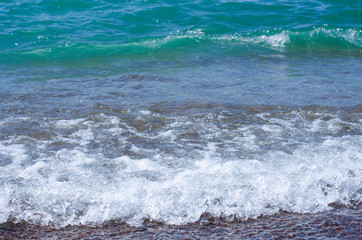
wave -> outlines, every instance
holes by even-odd
[[[264,54],[271,50],[281,52],[286,54],[299,53],[319,54],[322,53],[338,53],[359,56],[362,54],[362,30],[357,28],[320,26],[311,28],[297,30],[293,29],[285,29],[263,30],[241,34],[237,33],[233,34],[213,35],[205,34],[203,30],[199,29],[170,35],[123,43],[79,43],[71,42],[49,47],[39,47],[28,49],[24,49],[13,51],[4,51],[0,53],[3,63],[7,63],[11,62],[15,63],[27,61],[28,62],[69,60],[73,59],[106,58],[140,59],[157,58],[162,58],[175,59],[181,56],[196,54],[209,56],[218,55],[227,55],[236,50],[241,54],[251,54],[260,53]]]
[[[4,119],[0,125],[7,129],[13,129],[10,137],[0,141],[0,223],[8,221],[18,222],[22,221],[45,225],[51,224],[57,227],[82,224],[101,224],[109,220],[120,219],[132,225],[140,225],[146,219],[172,224],[183,224],[195,222],[206,213],[231,220],[253,218],[263,215],[277,214],[281,211],[300,213],[312,213],[330,210],[335,206],[354,207],[362,202],[361,183],[361,136],[360,113],[351,111],[345,113],[331,109],[315,108],[292,109],[273,107],[214,109],[199,105],[168,109],[161,105],[148,108],[124,111],[106,110],[107,105],[93,105],[95,112],[79,118],[69,118],[17,117]],[[30,130],[18,130],[22,126],[29,126],[30,121],[34,127]]]
[[[274,48],[285,48],[289,50],[297,49],[295,50],[322,51],[329,51],[332,49],[337,49],[343,51],[357,50],[357,49],[361,50],[362,44],[362,40],[361,36],[362,30],[355,28],[344,28],[323,26],[321,27],[317,27],[301,30],[263,30],[248,34],[245,36],[241,35],[231,36],[223,36],[216,39],[225,40],[223,39],[244,43],[244,42],[266,46]]]

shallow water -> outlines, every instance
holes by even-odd
[[[299,214],[335,214],[336,206],[349,209],[350,218],[361,213],[353,209],[361,203],[362,170],[361,129],[362,102],[361,19],[359,1],[307,1],[270,3],[265,1],[197,1],[192,3],[164,1],[52,1],[40,0],[35,2],[20,0],[0,2],[0,222],[35,224],[60,228],[70,225],[99,225],[115,220],[139,227],[147,220],[180,225],[195,223],[207,212],[211,217],[239,221],[262,216],[277,216],[281,212],[287,212],[298,218]]]

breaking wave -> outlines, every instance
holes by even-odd
[[[351,112],[348,116],[337,111],[325,109],[280,109],[276,107],[214,109],[201,107],[181,109],[150,108],[137,111],[118,111],[95,105],[96,112],[83,117],[70,119],[16,118],[2,120],[0,127],[18,131],[0,143],[0,217],[0,222],[11,221],[25,221],[44,225],[51,224],[57,227],[81,224],[101,224],[108,220],[119,219],[133,225],[139,225],[146,219],[172,224],[184,224],[197,221],[204,213],[228,219],[244,219],[273,214],[283,211],[302,213],[311,213],[329,210],[338,205],[352,207],[361,202],[362,171],[361,132],[360,112]],[[18,130],[30,122],[34,123],[32,129]]]
[[[286,54],[291,53],[300,52],[312,54],[331,54],[335,53],[360,56],[362,45],[361,29],[355,28],[320,26],[301,30],[287,29],[263,30],[242,34],[235,34],[213,35],[206,34],[200,29],[154,38],[150,38],[133,42],[121,43],[84,43],[68,42],[59,45],[48,47],[41,47],[12,51],[5,51],[0,54],[4,64],[11,62],[18,63],[24,61],[33,62],[96,58],[100,59],[105,58],[146,59],[152,58],[167,59],[176,59],[185,54],[208,55],[212,56],[216,54],[221,56],[230,54],[237,49],[238,54],[266,54],[271,50],[282,52]]]

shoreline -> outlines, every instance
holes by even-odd
[[[166,239],[170,238],[175,239],[215,239],[266,238],[270,239],[287,238],[329,238],[358,239],[362,233],[362,212],[360,206],[356,209],[347,209],[343,208],[338,210],[311,214],[288,213],[284,212],[279,214],[240,221],[228,222],[222,219],[209,218],[207,217],[197,222],[184,225],[170,225],[149,221],[145,221],[143,225],[135,227],[118,220],[110,221],[100,226],[68,226],[63,228],[57,229],[47,226],[42,226],[25,223],[15,223],[9,222],[0,224],[0,239],[111,239]]]

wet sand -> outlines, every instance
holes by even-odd
[[[312,214],[300,214],[282,213],[271,216],[260,217],[252,220],[228,222],[222,219],[215,219],[205,215],[196,223],[178,226],[145,221],[143,225],[138,227],[134,227],[120,221],[114,221],[108,222],[101,226],[68,226],[64,228],[58,229],[24,223],[14,223],[8,222],[0,225],[0,239],[172,239],[243,239],[247,238],[258,239],[276,239],[285,238],[308,239],[359,239],[362,235],[362,213],[361,208],[357,209],[340,209],[337,211]]]

